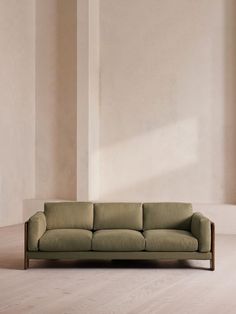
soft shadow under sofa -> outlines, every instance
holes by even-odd
[[[112,260],[121,259],[145,259],[206,260],[210,260],[210,269],[215,270],[215,235],[214,224],[200,213],[193,213],[192,204],[182,203],[103,203],[77,202],[57,202],[53,203],[45,203],[44,212],[38,212],[25,223],[25,260],[24,265],[25,269],[29,267],[29,259],[108,259]]]

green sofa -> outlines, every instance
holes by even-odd
[[[187,203],[104,203],[75,202],[45,203],[44,212],[38,212],[25,223],[25,257],[24,268],[29,268],[29,259],[109,259],[113,260],[120,259],[146,259],[205,260],[210,260],[210,269],[215,270],[215,233],[214,224],[200,213],[193,213],[192,205]]]

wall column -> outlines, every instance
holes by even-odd
[[[99,65],[99,0],[78,0],[77,3],[77,200],[94,200],[98,199],[99,175],[98,171],[99,153]]]

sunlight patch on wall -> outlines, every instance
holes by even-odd
[[[189,118],[175,123],[126,140],[107,147],[102,148],[100,152],[100,175],[101,185],[100,198],[102,199],[111,194],[130,186],[134,185],[138,182],[146,181],[154,177],[166,175],[179,169],[187,167],[190,165],[194,166],[198,161],[198,128],[197,119],[193,118]]]

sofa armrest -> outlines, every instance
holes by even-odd
[[[201,252],[210,252],[211,250],[211,221],[206,217],[200,213],[194,213],[192,217],[191,227],[191,231],[194,236],[198,239],[199,248],[197,249]]]
[[[29,251],[38,251],[38,242],[39,240],[45,232],[46,230],[46,218],[44,213],[42,212],[38,212],[35,214],[29,219],[28,224],[28,233],[27,246]]]

